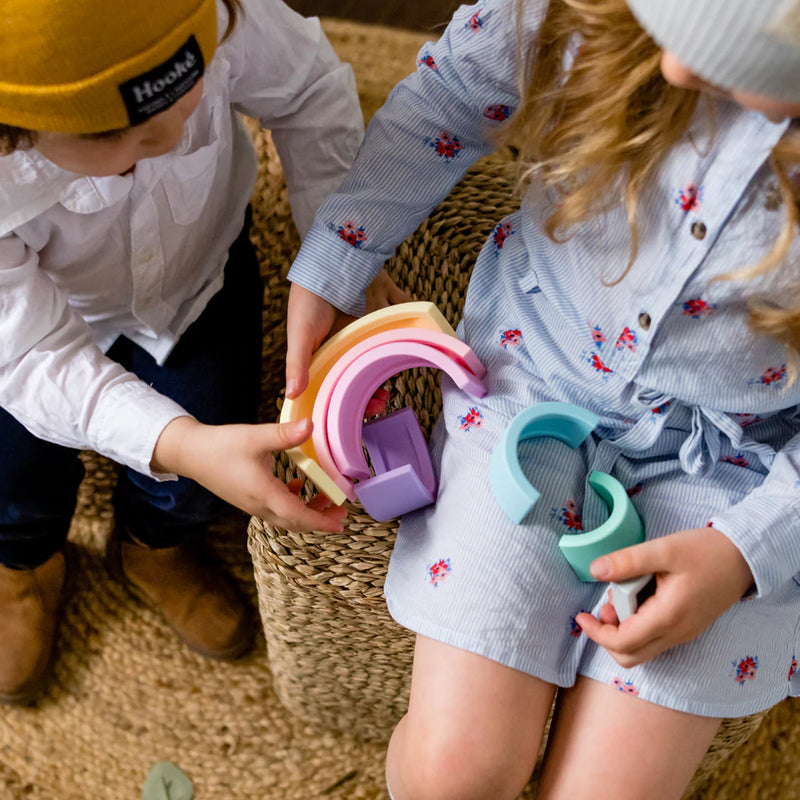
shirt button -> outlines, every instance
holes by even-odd
[[[699,240],[703,240],[705,238],[707,231],[706,225],[704,223],[695,221],[691,226],[691,233],[693,237]]]
[[[639,326],[644,330],[649,330],[651,323],[651,318],[649,314],[645,312],[639,313],[638,320]]]

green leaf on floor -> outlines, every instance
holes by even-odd
[[[164,761],[154,764],[147,776],[142,791],[142,800],[193,800],[194,796],[193,785],[184,772],[170,762]]]

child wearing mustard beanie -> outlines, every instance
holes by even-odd
[[[341,530],[341,511],[305,503],[271,473],[271,451],[301,443],[311,432],[307,421],[287,426],[254,424],[260,386],[262,287],[258,264],[248,238],[248,201],[255,183],[256,158],[239,112],[258,119],[272,134],[285,170],[294,219],[303,235],[322,199],[337,185],[356,152],[364,128],[351,69],[338,60],[315,19],[304,19],[279,0],[15,0],[4,4],[0,27],[0,643],[0,702],[29,703],[46,684],[65,568],[62,552],[82,475],[79,449],[93,449],[123,465],[114,497],[116,527],[108,549],[109,566],[161,612],[187,646],[210,658],[235,659],[248,649],[253,636],[244,601],[202,554],[202,535],[227,502],[293,529]]]

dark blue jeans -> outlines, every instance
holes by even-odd
[[[181,405],[203,423],[216,424],[256,422],[260,389],[263,285],[256,256],[248,237],[249,219],[229,253],[223,288],[214,296],[200,317],[188,328],[162,367],[145,350],[121,336],[108,351],[108,356]],[[4,410],[0,408],[0,563],[10,567],[33,567],[45,562],[64,545],[84,471],[77,450],[48,443],[32,435]],[[125,467],[120,472],[114,496],[117,530],[151,547],[173,547],[199,534],[226,508],[224,503],[198,484],[184,477],[176,481],[159,482]]]

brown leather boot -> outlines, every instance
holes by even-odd
[[[58,613],[65,577],[65,560],[62,552],[58,552],[37,568],[16,570],[0,565],[0,703],[22,705],[32,702],[45,687],[51,670]]]
[[[159,610],[180,640],[192,650],[208,658],[223,660],[234,660],[242,656],[252,647],[254,629],[248,608],[238,589],[220,566],[213,564],[198,545],[184,545],[168,548],[151,549],[140,544],[122,541],[113,535],[107,546],[107,564],[112,574],[128,586],[145,602]]]

